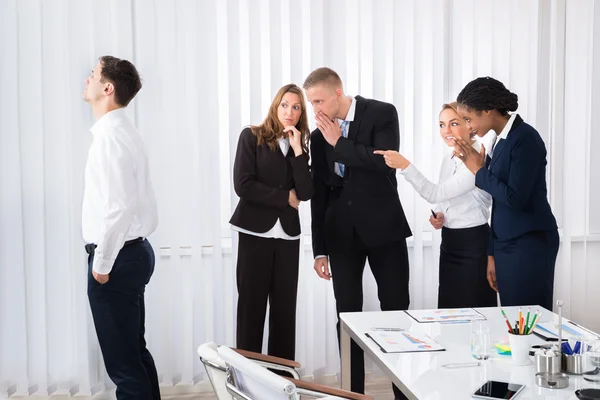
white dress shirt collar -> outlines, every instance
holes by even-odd
[[[352,101],[350,107],[348,111],[345,119],[337,119],[338,124],[341,125],[341,123],[345,121],[352,122],[353,122],[355,116],[356,104],[356,98],[352,96]]]
[[[517,113],[513,113],[510,117],[502,131],[501,131],[500,135],[496,135],[493,142],[490,150],[489,153],[490,158],[493,158],[493,155],[495,148],[500,139],[507,139],[509,133],[511,129],[515,119],[516,119]]]
[[[506,139],[511,129],[515,119],[516,119],[517,113],[513,113],[510,117],[502,131],[498,137],[498,139]]]
[[[122,107],[108,112],[98,119],[94,125],[90,129],[93,135],[95,136],[102,132],[106,132],[106,129],[112,126],[115,126],[118,122],[123,120],[126,116],[126,108]]]

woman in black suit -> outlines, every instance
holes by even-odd
[[[267,299],[270,307],[268,350],[269,355],[291,359],[295,359],[295,338],[296,304],[299,262],[300,224],[298,209],[300,202],[309,200],[314,192],[308,164],[308,146],[309,136],[308,121],[303,91],[294,84],[288,84],[280,89],[273,100],[266,118],[261,125],[247,127],[241,132],[236,153],[234,168],[234,186],[240,201],[230,221],[232,229],[239,232],[237,271],[238,302],[237,313],[237,348],[261,353]]]

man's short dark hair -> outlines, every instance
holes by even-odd
[[[141,80],[138,72],[134,65],[129,61],[106,55],[99,58],[102,68],[101,71],[101,77],[100,81],[103,83],[107,81],[111,82],[115,88],[115,99],[116,103],[122,106],[127,106],[140,90],[142,86]]]

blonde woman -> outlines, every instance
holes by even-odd
[[[388,166],[401,170],[401,175],[412,185],[422,198],[433,204],[437,204],[429,220],[435,229],[442,229],[442,241],[440,249],[438,308],[484,307],[497,306],[496,294],[488,282],[487,274],[489,227],[488,223],[492,199],[490,195],[475,186],[475,177],[459,158],[453,156],[451,151],[445,155],[442,164],[438,184],[433,183],[425,178],[416,166],[396,151],[375,151],[383,156]],[[454,148],[456,138],[462,138],[479,152],[480,144],[472,138],[463,118],[458,113],[456,103],[443,104],[439,117],[440,136],[449,148]]]

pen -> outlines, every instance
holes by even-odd
[[[575,353],[568,342],[563,342],[562,344],[562,348],[563,352],[567,354],[568,355],[572,355]]]
[[[467,363],[452,363],[443,365],[443,367],[450,368],[456,368],[473,367],[477,367],[481,365],[481,363],[479,362],[469,362]]]
[[[437,219],[437,217],[436,213],[432,210],[431,209],[432,216],[433,214],[434,219]]]
[[[396,332],[403,331],[405,330],[401,328],[372,328],[372,330],[377,331],[392,331]]]
[[[466,320],[460,320],[456,321],[454,320],[451,320],[447,321],[441,321],[440,324],[462,324],[469,323],[472,321]]]

